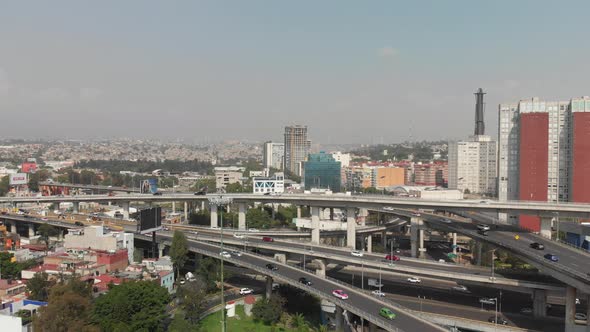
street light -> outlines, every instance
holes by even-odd
[[[208,197],[208,200],[211,205],[215,205],[220,212],[220,218],[221,222],[220,229],[220,244],[221,252],[223,252],[223,207],[227,205],[231,204],[233,198],[220,196],[216,196]],[[223,255],[220,255],[221,259],[220,267],[221,299],[222,311],[221,331],[225,332],[226,328],[225,317],[225,312],[224,289],[224,274],[223,276],[224,259]],[[221,207],[221,210],[218,208]]]

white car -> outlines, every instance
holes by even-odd
[[[255,228],[249,228],[248,231],[251,232],[259,232],[259,230]]]
[[[221,253],[220,251],[220,256],[224,257],[225,258],[231,258],[231,254],[230,253],[226,251],[222,251]]]
[[[587,315],[583,313],[575,313],[575,320],[581,320],[586,321],[587,319]]]
[[[253,292],[253,290],[249,288],[241,288],[239,292],[240,295],[245,295],[254,293]]]
[[[239,251],[231,251],[230,254],[235,256],[240,257],[242,256],[242,253]]]
[[[191,231],[190,233],[194,235],[198,235],[198,232],[196,231]]]
[[[372,290],[372,294],[378,297],[385,297],[385,293],[381,292],[383,291],[378,290],[374,290],[373,292]]]
[[[421,279],[417,277],[411,277],[407,279],[408,282],[413,283],[421,283]]]
[[[244,235],[236,233],[234,233],[233,236],[234,238],[243,239],[244,237]]]
[[[442,219],[441,222],[446,224],[450,224],[453,222],[449,219]]]
[[[466,286],[462,285],[457,285],[452,287],[452,290],[462,292],[467,292],[465,293],[469,292],[469,291]]]
[[[363,252],[362,252],[358,250],[353,250],[352,252],[351,250],[351,255],[357,257],[363,257]]]
[[[490,230],[490,226],[485,224],[479,224],[478,226],[477,224],[477,229],[481,231],[488,231]]]
[[[493,298],[480,298],[479,302],[483,304],[485,304],[494,305],[496,302],[497,301]]]
[[[388,207],[383,207],[383,210],[392,211],[395,209],[392,207],[386,206]]]

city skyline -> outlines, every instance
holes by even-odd
[[[590,69],[584,65],[590,48],[579,43],[588,27],[584,15],[589,4],[577,1],[576,11],[555,2],[506,2],[480,5],[477,16],[467,11],[469,2],[440,3],[433,1],[405,4],[381,3],[370,6],[350,3],[346,6],[333,2],[303,4],[181,2],[176,5],[103,2],[94,5],[63,1],[64,5],[5,3],[0,14],[0,55],[0,108],[4,116],[3,137],[88,138],[132,137],[202,141],[241,139],[252,141],[279,140],[284,126],[299,123],[309,125],[316,143],[377,143],[462,138],[473,130],[473,91],[480,86],[487,92],[485,118],[488,135],[497,136],[497,104],[539,96],[551,100],[587,95]],[[559,24],[544,24],[558,17],[568,17]],[[547,46],[559,42],[555,52],[547,52]],[[446,124],[439,126],[442,113]]]

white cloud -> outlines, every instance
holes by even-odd
[[[390,46],[385,46],[387,47],[383,47],[378,50],[378,55],[381,57],[394,57],[398,55],[399,53],[400,52],[396,49]]]

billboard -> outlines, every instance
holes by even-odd
[[[138,228],[139,226],[138,232],[143,233],[141,234],[152,232],[161,229],[161,223],[162,219],[161,212],[161,207],[153,207],[155,208],[144,209],[139,211],[139,219]]]
[[[144,194],[150,193],[154,193],[158,191],[158,179],[154,178],[150,178],[152,179],[143,180],[141,183],[140,189],[140,193],[146,193]]]
[[[27,174],[25,173],[18,173],[14,174],[10,174],[9,177],[9,184],[12,185],[24,185],[28,183],[27,178]]]

